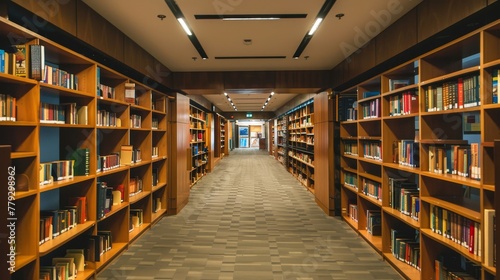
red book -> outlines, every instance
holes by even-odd
[[[475,231],[474,222],[470,220],[468,222],[469,230],[469,234],[468,245],[469,253],[475,254],[474,253],[474,239]]]
[[[463,84],[463,80],[462,78],[458,78],[458,108],[462,109],[464,106],[464,95]]]

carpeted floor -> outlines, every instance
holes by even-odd
[[[329,279],[403,279],[400,275],[387,263],[345,223],[338,218],[326,216],[314,202],[314,197],[278,162],[264,152],[254,149],[236,149],[220,162],[215,169],[195,185],[191,190],[190,202],[178,215],[165,217],[142,236],[124,253],[98,275],[100,280],[137,279]]]

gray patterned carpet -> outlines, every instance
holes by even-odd
[[[402,279],[400,275],[388,264],[346,224],[338,218],[326,216],[314,202],[314,197],[274,159],[262,151],[251,149],[242,149],[234,151],[220,162],[213,172],[204,178],[192,188],[189,204],[178,215],[165,217],[148,231],[99,275],[98,280],[139,279],[364,279]]]

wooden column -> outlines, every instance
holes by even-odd
[[[335,198],[337,195],[334,186],[334,115],[336,108],[334,99],[330,99],[330,95],[325,91],[315,96],[314,101],[314,152],[315,158],[314,163],[315,175],[314,173],[315,183],[315,199],[317,203],[324,212],[329,215],[335,215]]]
[[[191,153],[189,143],[190,139],[189,128],[189,98],[181,94],[176,94],[175,100],[169,100],[169,117],[168,138],[170,142],[168,145],[169,151],[169,182],[167,198],[168,198],[168,214],[178,214],[189,201],[190,189],[190,184],[189,173],[191,161],[190,158]]]

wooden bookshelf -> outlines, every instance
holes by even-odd
[[[500,138],[500,107],[493,79],[498,77],[500,66],[500,20],[475,31],[358,84],[340,94],[340,99],[345,94],[345,102],[339,102],[341,151],[342,216],[358,233],[407,279],[434,279],[439,273],[450,275],[455,271],[465,271],[477,279],[496,279],[496,267],[485,263],[485,252],[497,247],[484,242],[489,229],[484,210],[497,209],[498,193],[495,187],[498,183],[498,155],[494,141]],[[381,211],[380,235],[372,236],[367,231],[369,211]],[[356,101],[352,99],[356,92]]]
[[[215,132],[214,153],[214,157],[219,160],[229,155],[229,146],[228,139],[229,141],[228,133],[229,123],[227,119],[223,116],[219,114],[214,114],[215,127],[214,134]]]
[[[208,171],[209,151],[209,147],[207,141],[207,119],[208,115],[205,111],[193,105],[190,105],[190,114],[189,112],[190,120],[190,159],[190,177],[191,187],[195,185],[202,177],[206,175]]]
[[[269,155],[270,155],[276,158],[277,149],[276,140],[277,142],[276,135],[276,124],[277,120],[276,119],[272,119],[268,121],[268,133],[269,137],[268,138],[268,145]]]
[[[39,80],[31,79],[29,68],[27,77],[19,77],[14,74],[0,73],[0,84],[9,101],[14,98],[17,105],[16,119],[0,120],[0,144],[11,146],[10,159],[19,179],[19,186],[26,189],[16,191],[16,214],[18,221],[16,228],[16,271],[10,274],[11,279],[39,279],[41,267],[50,264],[54,257],[64,257],[67,249],[85,249],[91,236],[104,232],[111,235],[110,249],[105,252],[99,261],[86,260],[87,265],[84,271],[78,273],[78,279],[93,279],[111,261],[127,248],[130,243],[167,213],[168,155],[167,132],[168,116],[167,95],[147,86],[41,36],[0,17],[0,35],[5,36],[14,36],[25,39],[25,45],[43,45],[46,65],[56,68],[50,75],[65,71],[67,79]],[[103,204],[106,209],[104,215],[100,217],[98,189],[104,182],[109,187],[123,186],[123,198],[114,205],[107,205],[104,196]],[[63,226],[69,228],[57,236],[51,236],[46,228],[50,223],[46,217],[51,210],[59,210],[69,222]],[[41,165],[56,162],[63,162],[59,166],[67,179],[55,180],[54,175],[41,186]],[[104,160],[102,156],[119,156],[123,145],[131,145],[135,154],[134,162],[123,163]],[[141,209],[144,214],[144,220],[140,230],[129,234],[130,209]],[[86,221],[76,220],[78,210],[71,210],[71,200],[76,197],[86,200]],[[86,166],[85,174],[73,174],[72,164]],[[133,93],[135,97],[129,101],[126,97],[127,84],[134,84]],[[141,189],[133,191],[130,184],[132,180],[141,180]],[[89,156],[72,157],[79,149],[84,149]],[[33,60],[36,56],[28,56],[27,66]],[[26,185],[20,186],[23,178],[28,178]],[[110,200],[111,188],[106,199]]]
[[[288,125],[287,126],[287,146],[288,150],[287,155],[287,170],[308,190],[314,193],[314,110],[313,98],[288,112],[286,116]]]

